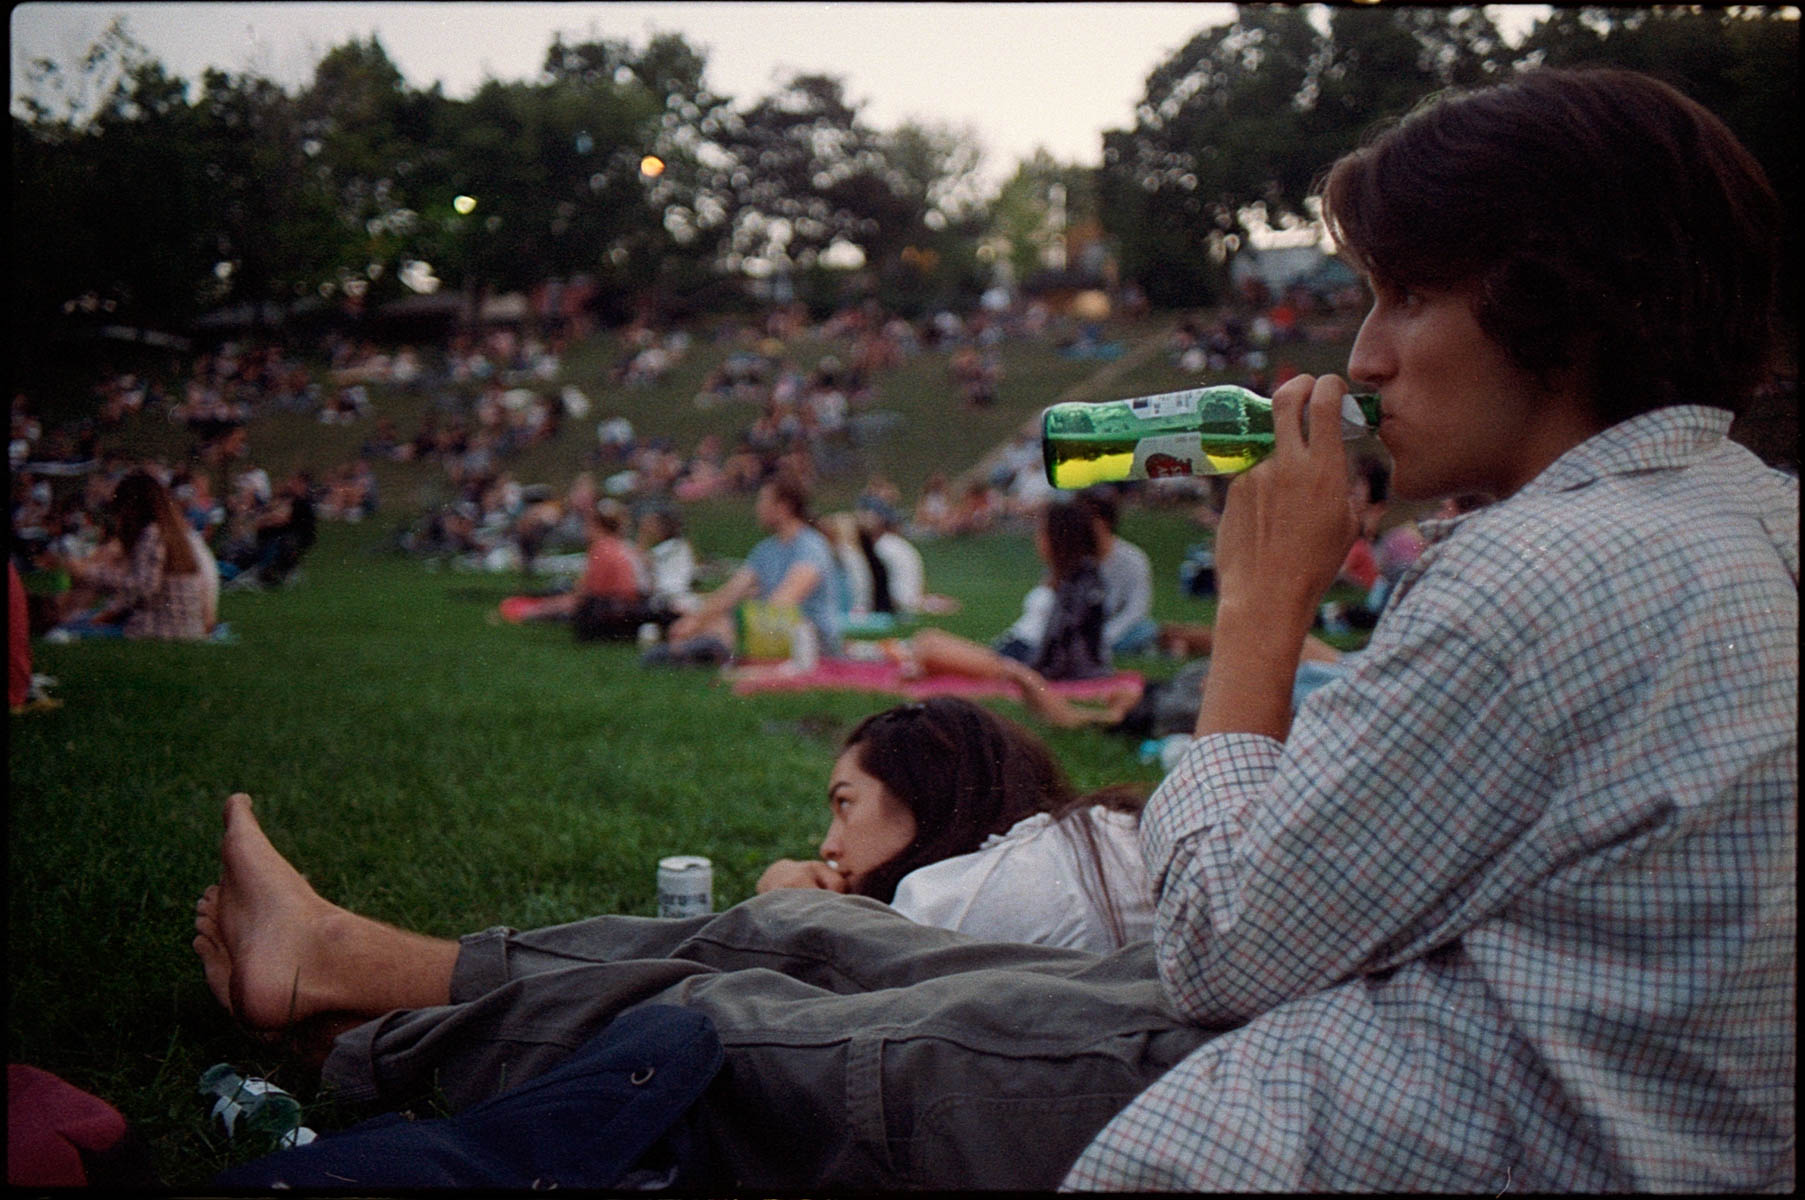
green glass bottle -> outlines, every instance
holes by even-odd
[[[1247,469],[1271,453],[1274,443],[1271,400],[1240,386],[1218,385],[1143,397],[1096,403],[1070,402],[1051,405],[1042,416],[1043,452],[1047,480],[1058,489],[1079,489],[1099,483],[1184,476],[1232,474]],[[1380,408],[1377,394],[1350,394],[1344,399],[1341,435],[1349,440],[1364,436],[1377,427]]]

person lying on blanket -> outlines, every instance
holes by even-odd
[[[946,673],[1013,684],[1032,713],[1051,723],[1068,727],[1094,721],[1048,686],[1054,682],[1102,678],[1114,672],[1110,650],[1105,641],[1106,590],[1099,568],[1098,529],[1088,508],[1063,500],[1048,504],[1036,528],[1036,550],[1046,568],[1046,577],[1024,597],[1022,617],[989,646],[937,629],[922,629],[909,638],[882,642],[886,654],[902,668],[905,678]],[[1097,697],[1107,710],[1127,710],[1139,695],[1139,685],[1124,685],[1123,694]]]

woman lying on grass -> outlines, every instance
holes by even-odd
[[[895,707],[867,718],[850,733],[829,777],[831,819],[818,861],[780,860],[765,872],[756,890],[815,889],[883,900],[917,922],[989,939],[1106,952],[1151,935],[1151,894],[1136,842],[1140,800],[1121,788],[1079,797],[1046,747],[1024,729],[964,699],[940,698]],[[444,1004],[460,943],[416,935],[347,911],[321,898],[265,838],[243,793],[227,800],[221,876],[199,899],[194,944],[211,990],[226,1009],[251,1029],[294,1031],[313,1046],[303,1055],[322,1058],[335,1034],[391,1009]]]
[[[1138,850],[1138,813],[1143,798],[1120,787],[1079,797],[1047,748],[1027,730],[966,700],[938,698],[895,707],[868,718],[851,732],[831,772],[828,790],[830,824],[817,861],[782,860],[769,867],[756,886],[760,893],[782,888],[816,888],[877,898],[918,922],[986,938],[1105,952],[1151,934],[1151,895]]]

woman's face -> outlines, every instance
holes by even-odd
[[[916,838],[917,825],[912,812],[859,764],[861,746],[855,745],[842,752],[831,770],[828,794],[830,825],[819,850],[823,859],[845,875],[850,889],[856,891],[865,877],[905,850]]]

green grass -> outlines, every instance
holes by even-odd
[[[10,721],[8,1060],[42,1066],[113,1102],[149,1140],[158,1172],[171,1187],[194,1187],[250,1151],[211,1128],[194,1082],[215,1061],[275,1078],[300,1094],[317,1129],[346,1121],[270,1049],[234,1032],[204,986],[190,946],[193,900],[216,875],[220,804],[232,790],[250,791],[270,836],[328,898],[378,918],[444,937],[500,923],[526,928],[605,912],[652,913],[656,859],[673,852],[713,858],[717,907],[744,899],[771,858],[811,855],[824,827],[823,783],[839,739],[856,720],[892,701],[861,694],[778,694],[738,699],[709,673],[640,671],[632,646],[574,644],[565,628],[490,625],[494,602],[522,584],[518,577],[437,572],[383,549],[392,526],[436,487],[436,466],[383,464],[385,510],[375,523],[325,526],[299,586],[262,594],[228,592],[221,603],[236,644],[35,644],[36,670],[58,677],[63,709]],[[926,356],[882,381],[884,406],[904,413],[904,424],[872,456],[908,493],[933,469],[962,470],[1053,391],[1094,369],[1033,348],[1012,348],[1005,404],[975,415],[948,398],[942,356]],[[1025,532],[924,544],[931,588],[960,597],[964,610],[937,623],[985,639],[1013,620],[1038,570]],[[1184,547],[1202,535],[1183,510],[1130,510],[1123,530],[1153,555],[1161,619],[1206,619],[1208,607],[1178,595],[1175,568]],[[368,427],[328,428],[295,417],[258,424],[252,451],[272,469],[342,462]],[[1121,737],[1093,731],[1042,731],[1081,787],[1156,778]],[[691,531],[703,552],[737,557],[756,535],[741,499],[692,509]],[[594,415],[518,470],[522,480],[563,484],[580,463]],[[675,428],[701,415],[687,401],[694,378],[626,397],[650,429],[662,403]],[[182,452],[175,429],[159,417],[121,431],[139,452]],[[409,397],[381,394],[378,401],[410,432]],[[834,485],[843,503],[864,480],[861,474]]]

